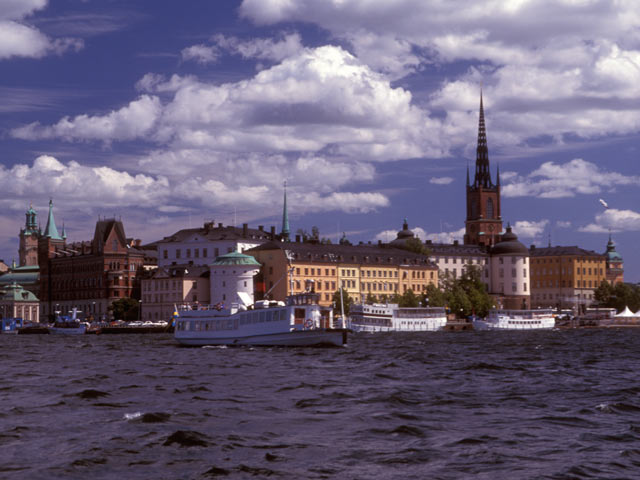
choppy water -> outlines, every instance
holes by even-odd
[[[15,479],[152,479],[258,478],[433,479],[530,479],[640,478],[640,329],[527,332],[448,332],[412,334],[353,335],[348,348],[320,349],[179,348],[168,335],[96,336],[0,336],[0,360],[3,366],[0,382],[0,478]]]

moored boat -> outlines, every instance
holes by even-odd
[[[77,317],[78,311],[75,307],[71,312],[71,316],[58,315],[53,325],[49,329],[49,333],[54,334],[74,335],[85,334],[87,329],[87,322],[81,322]]]
[[[550,329],[555,327],[555,318],[551,309],[517,310],[499,310],[495,309],[490,311],[488,316],[484,319],[478,318],[474,318],[472,322],[475,330],[527,330]]]
[[[415,308],[401,307],[397,304],[357,304],[351,306],[349,316],[350,325],[351,329],[357,332],[401,332],[434,331],[443,329],[447,322],[446,313],[444,307],[419,307]]]
[[[288,297],[286,302],[260,301],[249,307],[242,304],[234,304],[227,308],[221,305],[199,306],[197,310],[187,307],[178,308],[174,337],[180,344],[192,346],[217,345],[286,346],[341,346],[347,343],[347,329],[322,328],[321,325],[326,324],[328,319],[324,315],[330,314],[330,310],[322,311],[318,303],[319,295],[315,293],[303,293]]]

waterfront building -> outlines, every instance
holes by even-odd
[[[129,297],[140,299],[139,283],[136,276],[145,270],[145,264],[155,263],[155,255],[145,250],[139,240],[127,239],[122,221],[114,219],[102,219],[97,222],[92,240],[67,244],[66,240],[58,233],[53,215],[53,205],[50,201],[49,216],[46,227],[38,243],[40,274],[41,317],[53,318],[57,311],[65,313],[75,308],[79,309],[84,317],[104,320],[110,317],[109,307],[113,301]]]
[[[206,304],[210,303],[210,271],[208,266],[183,264],[158,267],[153,271],[147,273],[145,277],[141,278],[141,319],[152,321],[164,320],[169,322],[174,312],[176,306],[184,304],[195,305],[199,303]]]
[[[233,303],[237,303],[247,306],[253,305],[254,301],[254,283],[253,278],[260,270],[260,263],[252,256],[243,254],[236,251],[218,257],[210,266],[210,282],[211,288],[210,293],[211,303],[228,307]]]
[[[3,287],[0,291],[0,318],[21,318],[25,321],[35,323],[39,323],[39,300],[34,294],[15,283]]]
[[[256,281],[257,294],[276,300],[284,300],[288,295],[305,292],[310,286],[320,295],[320,304],[327,307],[332,304],[334,292],[342,286],[344,294],[350,296],[354,301],[362,302],[369,293],[380,299],[389,298],[396,293],[402,295],[410,289],[418,295],[424,292],[429,284],[438,285],[437,267],[424,255],[396,248],[370,244],[350,245],[337,245],[301,242],[298,235],[295,242],[269,242],[249,250],[244,253],[254,256],[262,266],[259,277]]]
[[[26,266],[18,266],[14,260],[11,266],[4,274],[0,275],[0,289],[3,289],[12,284],[16,283],[32,293],[37,297],[39,297],[40,285],[39,277],[40,278],[38,265]]]
[[[480,100],[479,122],[474,181],[470,183],[469,170],[467,166],[466,195],[466,201],[467,213],[465,223],[464,245],[474,245],[491,246],[500,241],[500,236],[502,232],[502,224],[500,196],[500,183],[499,168],[497,172],[495,185],[492,180],[490,170],[482,94]]]
[[[41,231],[37,223],[37,212],[34,210],[31,204],[25,215],[26,218],[24,227],[20,229],[19,236],[19,266],[38,266],[38,241],[41,235]]]
[[[606,259],[606,279],[612,286],[624,282],[624,269],[622,256],[616,251],[615,244],[610,235],[604,255]]]
[[[496,302],[496,308],[503,309],[527,309],[531,308],[530,275],[530,259],[529,250],[519,241],[517,236],[512,232],[512,228],[508,226],[505,233],[500,237],[500,241],[490,248],[490,278],[489,293]]]
[[[481,281],[486,285],[488,291],[490,284],[490,267],[488,250],[484,247],[479,245],[466,245],[460,244],[457,240],[450,244],[437,244],[427,239],[425,246],[429,253],[429,258],[438,266],[440,279],[449,276],[455,279],[460,277],[465,271],[465,269],[472,265],[481,270]]]
[[[561,246],[537,247],[533,244],[529,250],[531,258],[531,285],[532,307],[551,307],[564,309],[571,308],[577,313],[583,312],[590,305],[594,302],[594,291],[606,277],[606,256],[601,254],[574,246]]]
[[[273,226],[270,232],[266,232],[263,226],[259,226],[258,229],[250,229],[246,223],[241,227],[227,226],[212,221],[204,223],[203,227],[186,229],[181,230],[156,242],[158,254],[158,267],[164,267],[175,265],[208,265],[221,255],[235,251],[242,252],[278,237]]]

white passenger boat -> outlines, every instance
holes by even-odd
[[[313,346],[330,345],[341,346],[347,343],[347,329],[330,329],[332,313],[330,309],[322,309],[318,303],[319,295],[315,293],[304,293],[288,297],[286,303],[273,301],[258,301],[248,308],[242,304],[233,304],[228,309],[220,305],[199,306],[195,309],[187,306],[178,307],[174,337],[180,344],[192,346],[219,345],[286,346]]]
[[[473,327],[477,330],[525,330],[550,329],[555,327],[555,318],[551,309],[519,310],[494,310],[490,311],[488,316],[484,319],[477,318],[473,319]]]
[[[433,331],[442,329],[446,324],[446,313],[444,307],[431,307],[411,308],[401,307],[397,304],[357,304],[351,306],[349,316],[351,329],[357,332],[400,332]]]

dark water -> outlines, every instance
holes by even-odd
[[[95,336],[0,336],[0,357],[3,367],[0,383],[0,479],[163,479],[252,478],[313,479],[328,478],[531,479],[640,478],[640,329],[527,332],[471,332],[352,336],[349,348],[321,349],[178,348],[169,335]]]

